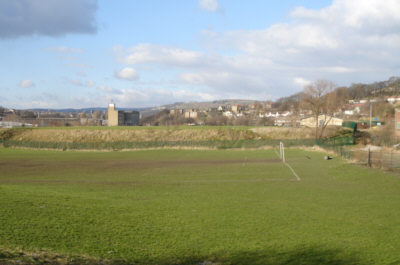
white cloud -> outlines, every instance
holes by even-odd
[[[133,81],[138,79],[139,77],[136,70],[132,68],[128,67],[126,67],[120,70],[115,72],[115,77],[120,78],[118,79],[123,79]]]
[[[175,47],[170,47],[158,45],[146,44],[140,44],[121,52],[124,53],[120,57],[120,61],[124,63],[132,65],[143,64],[149,64],[153,63],[166,65],[171,66],[182,67],[193,66],[200,63],[202,58],[203,54],[199,52],[187,50]]]
[[[238,63],[235,78],[239,75],[244,78],[251,66],[245,61],[251,61],[255,58],[265,64],[255,63],[262,73],[257,78],[264,81],[268,90],[279,89],[270,93],[277,95],[287,94],[295,91],[295,87],[286,81],[301,76],[308,80],[313,80],[323,78],[331,79],[339,84],[348,84],[352,82],[368,82],[387,78],[397,72],[400,53],[400,1],[358,0],[353,1],[337,0],[327,7],[319,10],[310,10],[300,7],[291,12],[289,22],[275,24],[261,30],[241,30],[218,33],[210,30],[203,31],[203,41],[208,49],[216,51],[237,51],[236,55],[232,56]],[[219,60],[225,64],[222,70],[231,69],[233,60]],[[213,69],[210,74],[217,72]]]
[[[32,80],[26,79],[27,80],[22,80],[19,84],[20,87],[23,88],[30,88],[35,86],[34,82]]]
[[[310,80],[305,79],[301,77],[295,77],[293,81],[294,81],[295,84],[299,86],[300,89],[302,89],[306,86],[312,83],[312,81]]]
[[[171,103],[175,102],[200,101],[206,101],[215,100],[216,96],[212,94],[203,92],[198,92],[192,91],[185,89],[171,90],[161,89],[147,88],[145,89],[122,89],[118,91],[108,92],[107,97],[109,99],[113,99],[119,106],[124,107],[145,107],[155,105],[162,105]]]
[[[76,75],[80,76],[81,77],[85,77],[88,75],[86,73],[82,71],[78,71],[77,73],[76,71]]]
[[[350,1],[344,0],[336,0],[328,7],[318,10],[309,10],[302,7],[298,7],[291,13],[291,17],[303,20],[303,21],[316,22],[333,25],[337,25],[341,27],[348,27],[353,30],[369,33],[385,34],[388,32],[392,32],[396,29],[399,29],[400,17],[400,3],[396,0],[387,0],[383,1],[375,0],[354,0]]]
[[[69,83],[75,86],[82,87],[93,87],[95,86],[95,82],[91,80],[86,81],[76,80],[68,80],[67,83]]]
[[[90,80],[86,81],[85,85],[88,87],[94,87],[96,85],[94,81]]]
[[[204,10],[211,12],[214,12],[219,10],[220,8],[220,6],[217,0],[199,0],[199,7]]]
[[[63,53],[78,53],[85,52],[85,50],[84,49],[76,48],[71,48],[64,46],[59,46],[57,47],[52,47],[46,48],[46,50],[54,52]]]
[[[100,91],[107,93],[120,94],[121,92],[119,90],[115,89],[112,87],[110,86],[100,85],[96,88]]]
[[[205,72],[189,73],[181,74],[180,79],[190,84],[203,86],[211,88],[213,90],[226,93],[226,94],[245,96],[262,90],[267,87],[263,80],[256,75],[246,74],[237,74],[233,71],[217,71],[219,72],[203,71]]]
[[[400,58],[400,1],[394,0],[383,1],[379,0],[334,0],[330,6],[317,10],[310,10],[300,6],[291,12],[287,22],[273,24],[263,29],[217,32],[210,30],[204,30],[201,35],[205,50],[198,51],[168,46],[148,44],[139,44],[127,49],[119,47],[115,49],[120,62],[136,66],[145,71],[145,67],[162,66],[164,72],[169,72],[181,86],[218,97],[235,97],[263,99],[289,95],[296,92],[310,81],[318,79],[329,79],[339,85],[347,85],[353,82],[368,82],[385,79],[393,75],[398,75],[398,58]]]
[[[26,100],[28,101],[23,101],[11,102],[11,105],[9,106],[14,106],[18,108],[26,109],[33,108],[57,108],[59,107],[58,102],[45,101],[35,100]]]
[[[94,68],[91,66],[86,64],[80,63],[70,63],[66,65],[73,68],[78,68],[85,69]]]
[[[69,80],[68,82],[73,85],[76,86],[84,86],[83,82],[79,80]]]

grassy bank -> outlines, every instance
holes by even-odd
[[[204,151],[168,150],[125,152],[63,152],[8,149],[0,148],[0,249],[21,249],[27,253],[43,252],[56,253],[62,257],[90,257],[94,260],[104,260],[104,264],[117,263],[123,259],[124,264],[198,264],[206,262],[218,264],[396,264],[400,262],[399,195],[400,185],[398,177],[388,173],[351,166],[338,158],[328,161],[323,159],[323,153],[290,149],[286,150],[286,159],[302,180],[298,182],[290,170],[278,160],[274,150],[243,151],[227,150]],[[0,264],[5,259],[0,250]]]
[[[195,141],[199,142],[204,141],[228,141],[251,140],[290,139],[310,139],[314,137],[314,130],[310,128],[265,127],[217,126],[192,126],[170,127],[157,127],[70,127],[48,128],[29,128],[3,129],[0,133],[0,139],[19,141],[38,142],[66,142],[70,143],[97,142],[160,142]],[[338,129],[327,130],[327,136],[334,135]]]

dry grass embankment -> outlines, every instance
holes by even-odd
[[[44,142],[69,142],[73,143],[94,142],[135,142],[158,141],[205,141],[216,140],[221,141],[228,140],[248,140],[271,139],[302,139],[313,138],[314,129],[308,128],[267,127],[217,127],[191,128],[186,127],[144,128],[137,129],[133,128],[121,129],[116,130],[112,129],[81,128],[77,127],[72,129],[54,128],[29,128],[7,129],[0,131],[0,138],[8,140]],[[333,135],[337,130],[328,130],[327,135]]]
[[[11,250],[0,247],[0,264],[17,265],[37,265],[44,264],[67,265],[74,265],[78,264],[87,265],[103,265],[120,264],[124,264],[118,261],[113,262],[109,260],[102,260],[86,256],[78,256],[80,255],[71,256],[59,254],[41,250],[39,251],[31,252],[20,249]]]

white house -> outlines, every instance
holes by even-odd
[[[223,116],[230,117],[234,116],[232,115],[234,114],[230,111],[225,111],[224,113],[223,111]]]

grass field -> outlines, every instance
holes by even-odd
[[[323,153],[293,149],[286,149],[286,159],[301,178],[298,182],[290,170],[278,160],[274,150],[155,150],[128,152],[67,152],[0,148],[0,263],[18,264],[16,259],[42,262],[36,257],[22,257],[21,253],[45,253],[62,263],[69,263],[61,257],[85,257],[79,263],[95,263],[102,259],[103,264],[349,264],[400,264],[400,178],[390,173],[350,165],[338,158],[328,161],[323,159]]]

